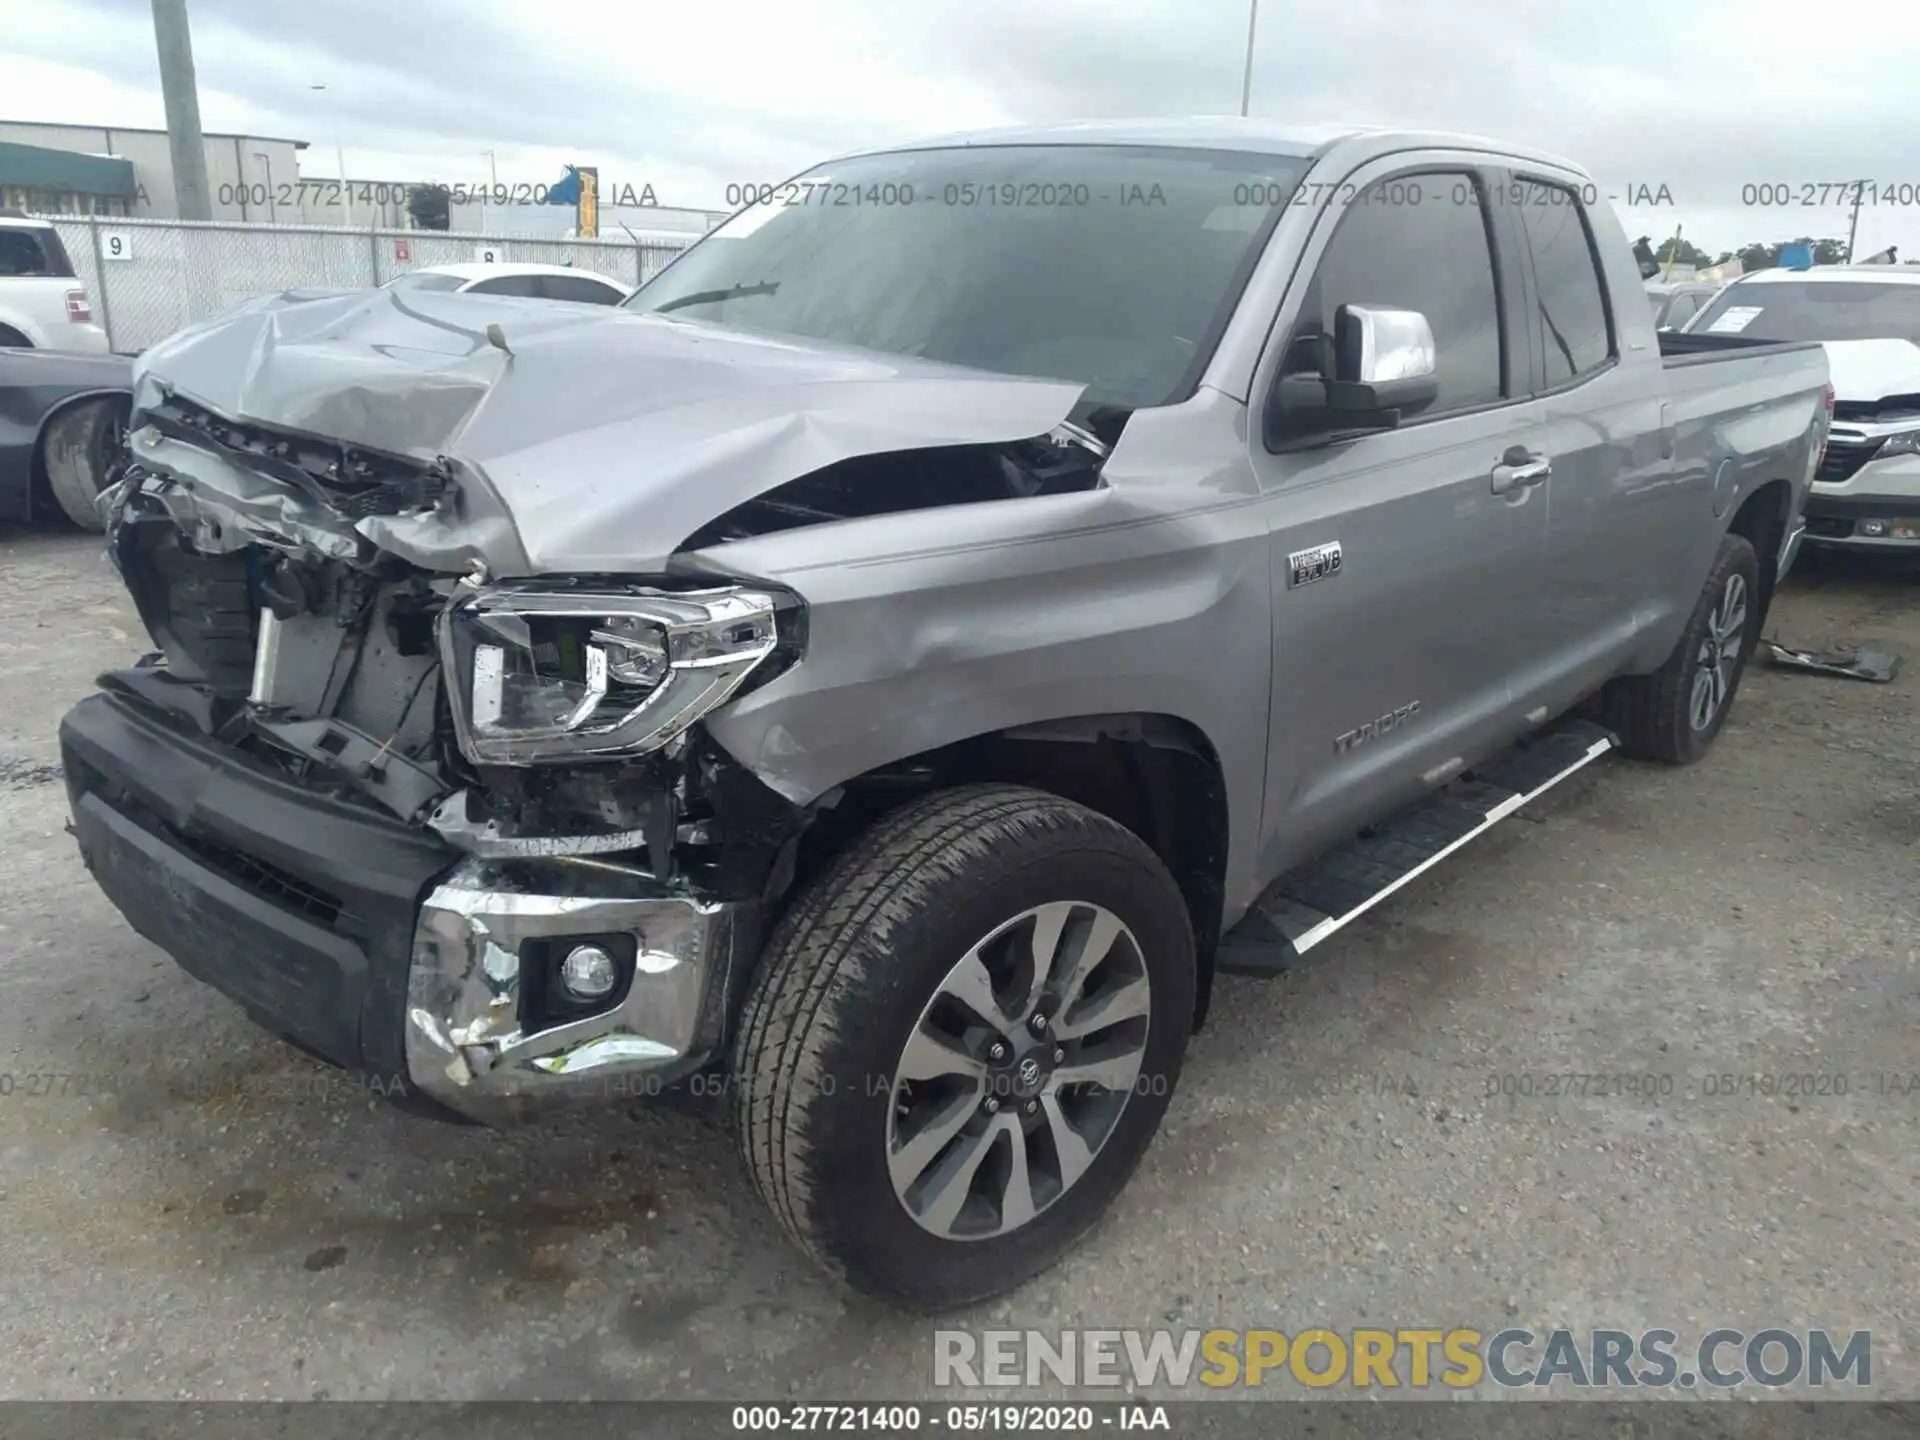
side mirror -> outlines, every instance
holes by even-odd
[[[1399,412],[1417,410],[1431,404],[1438,394],[1436,346],[1428,319],[1416,311],[1345,305],[1336,312],[1334,378],[1328,389],[1328,405],[1337,412],[1372,414],[1395,412],[1391,423],[1398,423]]]
[[[1436,347],[1428,320],[1418,311],[1344,304],[1335,313],[1334,333],[1297,339],[1268,399],[1264,425],[1270,446],[1293,441],[1339,439],[1398,426],[1404,414],[1429,406],[1438,395]]]

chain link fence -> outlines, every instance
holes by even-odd
[[[296,288],[353,289],[375,287],[398,274],[421,267],[482,261],[568,265],[634,286],[654,276],[692,241],[551,239],[455,232],[271,225],[48,214],[39,217],[57,228],[114,351],[134,354],[182,328],[258,296]]]

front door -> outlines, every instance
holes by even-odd
[[[1418,310],[1433,329],[1439,395],[1396,429],[1325,444],[1284,439],[1271,449],[1256,415],[1251,442],[1272,538],[1273,684],[1261,868],[1269,877],[1507,744],[1530,720],[1513,684],[1549,641],[1535,608],[1546,577],[1548,476],[1539,467],[1540,412],[1530,398],[1528,342],[1510,320],[1520,295],[1511,228],[1489,199],[1496,178],[1468,164],[1408,167],[1403,157],[1391,170],[1359,174],[1341,209],[1322,215],[1299,274],[1312,277],[1284,303],[1275,343],[1255,379],[1256,408],[1279,372],[1311,368],[1340,305]]]

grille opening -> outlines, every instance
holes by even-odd
[[[1879,445],[1850,445],[1830,441],[1816,471],[1815,479],[1824,482],[1835,483],[1851,478],[1874,454]]]
[[[339,898],[271,864],[207,837],[189,835],[165,826],[174,840],[209,866],[250,891],[302,917],[330,928],[342,914],[344,904]]]
[[[160,834],[223,877],[284,910],[329,929],[346,913],[343,899],[261,859],[207,836],[188,833],[170,824],[148,808],[126,797],[117,806],[155,834]]]

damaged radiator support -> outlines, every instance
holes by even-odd
[[[114,515],[110,552],[160,653],[143,666],[102,677],[103,686],[292,775],[301,784],[433,831],[454,848],[487,861],[577,858],[691,883],[730,898],[758,898],[791,869],[798,836],[809,818],[696,732],[642,758],[521,768],[472,765],[458,747],[443,687],[436,623],[459,582],[376,551],[359,559],[252,544],[204,552],[169,507],[134,485]]]

